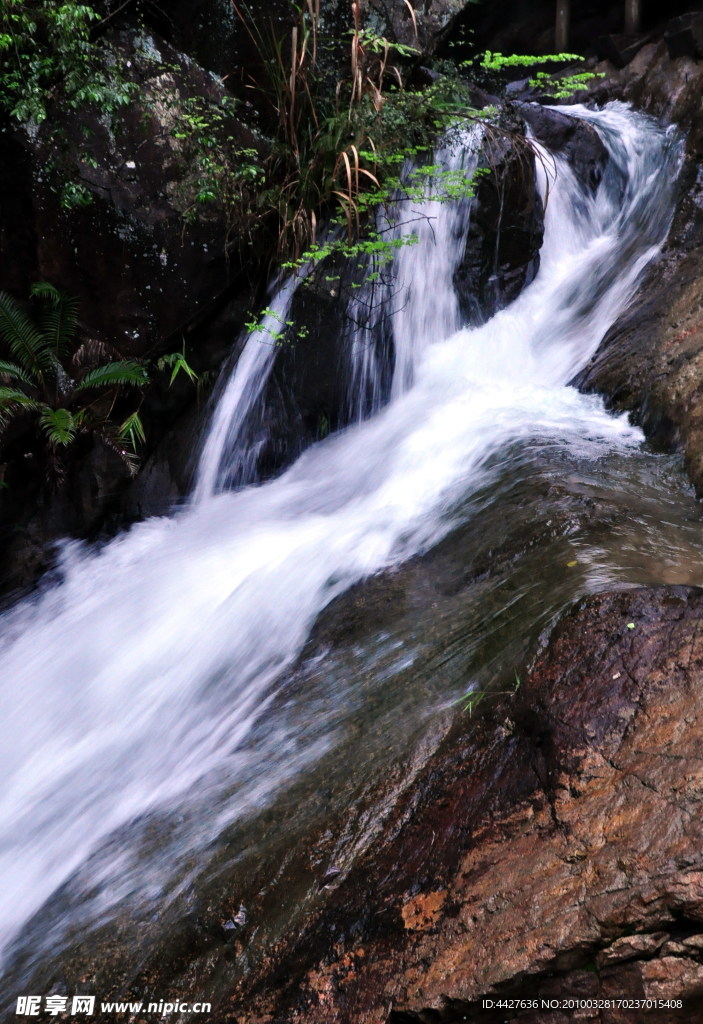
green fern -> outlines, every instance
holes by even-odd
[[[4,291],[0,291],[0,336],[5,342],[26,373],[30,374],[41,381],[45,372],[50,369],[49,352],[49,344],[44,334],[36,328],[30,319],[19,307],[12,297]]]
[[[66,446],[74,441],[76,434],[76,424],[73,416],[70,411],[64,408],[53,409],[44,405],[39,417],[40,424],[50,444]]]
[[[137,412],[131,413],[119,427],[109,416],[124,387],[145,387],[149,380],[148,372],[139,362],[117,358],[92,367],[97,359],[108,359],[112,353],[119,354],[113,347],[101,342],[78,343],[78,309],[76,301],[45,281],[32,286],[30,296],[39,307],[34,321],[7,292],[0,292],[0,340],[13,358],[0,358],[0,430],[19,417],[33,417],[45,439],[44,455],[48,480],[58,487],[65,477],[65,468],[58,449],[69,447],[80,434],[93,434],[116,452],[134,475],[138,466],[136,448],[145,442],[144,426]]]
[[[41,404],[21,390],[7,386],[0,386],[0,410],[15,408],[31,409],[35,409],[39,408]]]
[[[196,371],[190,365],[187,361],[184,352],[175,352],[162,356],[157,362],[157,369],[162,370],[169,368],[172,370],[168,386],[172,386],[179,373],[184,373],[193,384],[198,384],[199,377]]]
[[[96,368],[88,372],[83,379],[74,389],[76,393],[92,388],[103,388],[121,385],[128,385],[142,387],[148,383],[148,373],[142,365],[133,361],[116,361]]]
[[[118,436],[121,440],[129,442],[134,453],[136,453],[138,446],[146,442],[146,437],[142,421],[137,410],[123,422],[119,428]]]
[[[31,386],[35,384],[33,377],[17,364],[0,359],[0,377],[5,377]]]
[[[30,291],[30,297],[42,300],[43,307],[39,317],[40,328],[52,351],[59,359],[68,355],[75,346],[75,338],[78,326],[78,306],[77,301],[61,292],[48,282],[40,282],[33,285]]]

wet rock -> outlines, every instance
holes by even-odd
[[[366,412],[385,403],[390,392],[394,364],[393,313],[397,282],[391,265],[380,266],[375,284],[369,285],[373,268],[364,257],[357,259],[334,252],[317,265],[296,291],[290,310],[290,319],[266,341],[277,348],[274,366],[263,397],[248,426],[251,448],[258,453],[258,476],[268,477],[292,462],[307,446],[353,421],[359,410],[349,402],[349,383],[353,371],[352,344],[365,344],[373,354],[377,371],[373,392],[360,401]],[[497,132],[485,144],[479,164],[486,173],[477,178],[466,242],[454,279],[462,320],[469,324],[480,324],[513,301],[536,275],[543,232],[543,209],[536,185],[534,152],[517,130],[511,133]],[[563,122],[559,144],[572,147],[576,159],[574,120],[558,113],[553,120]],[[579,133],[590,141],[591,132]]]
[[[667,26],[664,37],[669,55],[672,59],[683,57],[698,59],[703,57],[703,12],[691,12],[673,19]]]
[[[597,39],[591,48],[599,60],[607,60],[616,68],[625,68],[636,55],[651,39],[651,35],[613,34],[608,34]]]
[[[321,890],[329,886],[337,879],[338,879],[342,872],[341,868],[334,866],[327,870],[321,879],[319,885],[319,889]]]
[[[698,251],[684,252],[681,235],[648,274],[639,298],[609,332],[590,364],[577,376],[576,383],[584,390],[604,393],[613,407],[630,411],[651,439],[660,444],[683,450],[687,470],[699,494],[703,493],[703,410],[698,399],[703,381],[703,324],[700,313],[703,291],[701,284],[701,263]],[[700,214],[696,211],[689,225],[689,237],[700,234]]]
[[[700,173],[699,154],[703,138],[703,116],[699,99],[703,85],[703,65],[685,57],[672,60],[663,43],[646,45],[623,72],[604,66],[606,78],[592,86],[591,94],[599,101],[620,97],[667,121],[673,121],[686,131],[686,154],[681,177],[681,196],[668,240],[660,258],[651,266],[627,311],[609,331],[589,365],[573,381],[583,390],[603,393],[612,408],[628,411],[655,443],[683,451],[688,472],[699,494],[703,494],[703,411],[699,399],[703,378],[703,323],[699,314],[703,298],[700,247],[703,242],[703,178]]]
[[[350,349],[355,325],[349,313],[349,302],[368,271],[343,256],[334,255],[320,263],[295,294],[290,311],[291,326],[283,326],[281,339],[271,339],[278,349],[275,365],[265,394],[260,416],[260,434],[264,439],[259,466],[262,474],[267,475],[288,464],[306,447],[349,422],[349,411],[346,403],[350,372]],[[378,336],[371,331],[369,344],[378,344]]]
[[[385,832],[393,838],[369,851],[333,893],[326,908],[285,944],[274,961],[244,982],[225,1019],[236,1020],[239,1007],[268,1022],[369,1024],[384,1021],[555,1021],[554,1011],[527,1013],[504,1006],[489,1014],[482,999],[675,999],[684,1003],[641,1013],[641,1019],[667,1023],[700,1020],[703,986],[700,948],[690,941],[703,917],[703,852],[700,807],[703,797],[703,641],[698,628],[703,609],[703,591],[674,587],[599,596],[585,601],[560,623],[515,700],[506,708],[490,710],[470,735],[455,735],[436,756]],[[584,1009],[579,1019],[618,1024],[633,1019],[617,1009]],[[671,955],[671,942],[679,942],[687,955]]]
[[[543,206],[536,187],[534,155],[528,145],[497,135],[485,147],[480,165],[489,172],[478,179],[471,210],[471,218],[464,254],[453,277],[463,321],[470,325],[484,322],[515,299],[534,278],[539,266],[539,252],[543,235]]]
[[[598,76],[578,98],[588,102],[605,103],[617,98],[631,103],[636,107],[668,122],[677,124],[688,131],[689,152],[693,151],[700,137],[700,97],[703,69],[699,63],[690,58],[684,57],[672,60],[663,41],[655,39],[641,48],[624,69],[616,69],[606,60],[589,68]]]
[[[51,567],[55,557],[54,545],[57,539],[69,535],[77,535],[93,540],[98,537],[111,511],[115,509],[120,494],[132,479],[124,462],[114,450],[92,436],[76,443],[67,453],[64,483],[57,489],[48,484],[44,466],[37,459],[28,457],[11,466],[8,475],[8,487],[0,492],[0,579],[3,591],[20,591],[30,587],[42,573]]]
[[[586,187],[594,191],[600,183],[608,157],[607,150],[596,130],[584,121],[534,103],[516,103],[520,115],[530,127],[535,138],[551,152],[565,157],[574,172]]]

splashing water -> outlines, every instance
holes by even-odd
[[[467,496],[491,484],[496,452],[514,444],[543,438],[582,459],[639,450],[642,435],[623,418],[607,415],[600,400],[566,387],[629,301],[644,267],[657,252],[669,227],[679,152],[673,138],[653,122],[616,103],[601,112],[570,108],[599,128],[611,158],[595,196],[586,192],[558,156],[550,185],[540,271],[518,300],[480,328],[459,330],[451,277],[465,237],[466,209],[439,208],[436,252],[429,234],[401,255],[399,270],[407,293],[402,316],[395,325],[396,371],[391,402],[377,414],[310,448],[278,479],[234,493],[216,493],[223,453],[234,441],[271,368],[272,352],[252,335],[221,397],[203,453],[196,502],[178,517],[145,521],[95,555],[72,543],[64,550],[63,583],[8,613],[2,626],[0,730],[4,783],[0,800],[0,936],[6,949],[58,888],[70,881],[80,892],[98,892],[75,913],[97,921],[135,890],[148,899],[163,896],[164,878],[329,749],[331,733],[301,746],[291,730],[278,732],[274,721],[259,754],[249,753],[246,742],[271,705],[282,671],[295,661],[320,611],[354,582],[436,545],[461,519]],[[148,814],[179,813],[178,839],[165,860],[139,861],[130,838]],[[284,283],[271,306],[285,319],[295,283]],[[62,924],[44,930],[44,948],[60,940]]]

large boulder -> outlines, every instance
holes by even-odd
[[[391,0],[390,4],[382,0],[370,0],[370,6],[383,29],[398,43],[418,49],[425,54],[431,54],[446,35],[455,21],[473,0],[402,0]]]
[[[690,12],[673,19],[667,26],[664,37],[669,55],[673,59],[680,57],[687,57],[697,59],[703,57],[703,12]]]
[[[512,137],[499,134],[486,141],[479,166],[489,172],[477,179],[476,193],[471,205],[471,218],[464,253],[454,275],[454,281],[464,322],[468,324],[482,323],[516,298],[535,276],[539,265],[539,253],[543,236],[543,205],[537,189],[534,152],[519,135]]]
[[[378,307],[383,300],[391,310],[394,281],[392,267],[382,268],[375,292],[366,290],[371,267],[336,252],[319,263],[295,293],[289,315],[290,324],[282,324],[280,334],[267,340],[277,348],[274,366],[262,399],[253,412],[248,429],[250,443],[258,452],[258,475],[269,476],[291,462],[307,445],[346,425],[354,417],[384,402],[389,396],[395,358],[392,315],[379,314]],[[454,277],[463,323],[480,324],[511,302],[536,275],[543,232],[543,209],[536,185],[534,153],[525,141],[510,135],[494,135],[484,146],[480,163],[487,173],[478,176],[466,243]],[[374,353],[376,372],[374,396],[350,398],[351,348],[356,337]]]
[[[563,156],[584,186],[594,191],[600,183],[608,156],[606,147],[594,127],[583,120],[535,103],[515,103],[517,110],[529,127],[535,139],[553,154]]]
[[[0,286],[22,300],[37,280],[48,280],[79,300],[81,342],[107,343],[123,355],[148,360],[153,378],[140,410],[151,448],[187,407],[193,406],[197,390],[182,377],[170,388],[167,374],[154,369],[158,355],[188,346],[188,358],[198,372],[214,372],[237,335],[267,261],[268,237],[260,234],[254,247],[245,194],[240,207],[207,197],[212,139],[223,135],[241,162],[256,168],[266,143],[239,119],[223,83],[156,35],[121,29],[109,38],[135,91],[128,106],[109,115],[99,110],[53,110],[43,126],[6,126],[0,133],[0,185],[11,200],[0,208]],[[81,439],[62,455],[66,479],[59,493],[47,482],[39,458],[5,449],[10,464],[0,499],[0,576],[6,588],[30,583],[51,560],[47,545],[61,535],[95,536],[125,511],[120,502],[131,480],[122,461],[97,440]],[[178,458],[174,474],[148,502],[127,499],[127,515],[164,508],[187,484],[186,458]],[[207,327],[226,301],[239,313],[238,323],[222,322],[220,330]],[[180,437],[181,446],[193,447],[192,437]]]
[[[703,791],[703,645],[698,626],[703,610],[702,591],[675,587],[603,595],[589,599],[563,619],[517,696],[486,714],[472,731],[454,737],[432,760],[385,828],[390,841],[375,843],[335,891],[321,914],[315,915],[220,1008],[224,1020],[238,1020],[240,1012],[271,1024],[360,1024],[473,1021],[567,1024],[574,1015],[564,1001],[580,999],[579,1020],[623,1024],[633,1019],[617,1000],[664,1000],[636,1019],[668,1024],[699,1021],[703,1000],[703,834],[699,814]],[[558,1002],[545,1010],[542,1000]]]

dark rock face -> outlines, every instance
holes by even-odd
[[[699,12],[691,12],[674,19],[668,25],[664,36],[669,56],[673,59],[680,57],[687,57],[697,59],[703,57],[703,14]]]
[[[51,179],[45,167],[54,151],[45,131],[29,132],[17,127],[0,132],[0,186],[13,199],[0,209],[1,286],[22,300],[36,280],[49,280],[79,300],[82,339],[108,342],[126,356],[154,358],[165,351],[178,350],[200,328],[200,337],[188,355],[197,372],[216,370],[238,333],[268,254],[263,243],[253,256],[249,237],[220,205],[197,203],[200,165],[177,120],[178,110],[188,110],[188,103],[220,105],[227,93],[221,82],[158,37],[131,30],[113,37],[138,91],[133,102],[111,120],[97,111],[62,117],[68,174],[78,168],[79,182],[93,200],[87,207],[62,208],[59,192],[60,179]],[[157,488],[153,477],[146,488],[151,500],[120,503],[131,479],[118,459],[99,440],[73,445],[63,458],[67,481],[59,492],[52,492],[36,459],[14,460],[0,500],[0,574],[4,587],[24,586],[51,562],[46,544],[63,535],[96,536],[112,518],[145,509],[165,511],[171,500],[182,494],[187,473],[182,456],[174,473]],[[147,390],[141,412],[149,443],[153,444],[188,406],[194,406],[195,388],[181,379],[170,389],[166,373]],[[261,139],[228,113],[227,129],[235,145],[253,152],[262,149]],[[214,326],[203,339],[202,327],[231,296],[239,321],[225,330]],[[192,437],[179,437],[180,446],[193,447]],[[194,408],[188,421],[193,435]]]
[[[379,394],[369,398],[369,408],[385,400],[390,391],[394,360],[392,314],[393,302],[384,291],[384,281],[392,293],[394,286],[392,268],[382,269],[377,291],[359,291],[369,273],[357,260],[335,254],[322,261],[296,291],[290,313],[293,327],[283,326],[280,338],[275,340],[278,350],[271,377],[249,427],[251,442],[259,450],[258,473],[268,476],[290,463],[307,445],[348,424],[357,411],[349,407],[348,386],[351,370],[350,349],[358,327],[375,354],[379,371]],[[497,135],[484,148],[480,164],[488,173],[478,178],[465,249],[454,279],[464,324],[480,324],[514,300],[537,273],[543,230],[543,208],[536,186],[534,152],[519,136]],[[574,120],[558,113],[554,118],[566,121],[569,131]],[[386,301],[386,311],[379,311],[379,303]]]
[[[539,252],[543,237],[543,206],[536,187],[534,152],[518,136],[513,138],[497,136],[486,148],[483,164],[491,173],[479,180],[472,208],[471,220],[464,257],[454,276],[464,321],[473,324],[483,322],[514,300],[534,278],[539,267]],[[600,181],[608,152],[594,128],[579,120],[532,103],[515,103],[516,113],[528,124],[535,138],[551,152],[564,156],[587,188],[595,189]]]
[[[418,48],[424,53],[432,53],[456,20],[469,5],[468,0],[410,0],[413,11],[411,15],[407,4],[393,0],[389,3],[382,0],[370,0],[371,6],[377,16],[382,19],[392,38],[402,44]]]
[[[260,430],[265,439],[259,470],[267,475],[292,462],[306,446],[347,424],[346,393],[349,380],[349,354],[351,322],[347,313],[347,304],[351,297],[351,285],[354,275],[347,259],[335,258],[323,262],[297,291],[291,307],[291,316],[294,326],[286,331],[280,343],[273,371],[262,404]]]
[[[117,40],[138,90],[138,99],[111,125],[96,112],[66,122],[71,162],[80,168],[80,183],[92,197],[91,206],[66,210],[46,180],[45,164],[51,154],[42,132],[35,136],[17,129],[2,142],[11,157],[3,174],[14,173],[13,204],[5,204],[0,215],[0,244],[4,267],[12,267],[2,283],[23,297],[34,280],[46,279],[60,283],[63,290],[78,297],[82,318],[93,334],[119,346],[123,351],[142,355],[185,324],[228,286],[238,265],[236,254],[230,266],[225,251],[228,226],[223,209],[196,205],[198,167],[191,164],[186,144],[179,138],[175,104],[194,98],[217,105],[226,94],[220,82],[156,37],[127,32]],[[229,125],[243,147],[257,148],[258,142],[240,122]]]
[[[616,68],[623,68],[629,64],[643,46],[652,40],[650,35],[637,35],[622,33],[616,33],[603,36],[596,40],[593,46],[594,55],[600,60],[607,60]]]
[[[683,1003],[639,1011],[638,1021],[697,1022],[703,1010],[703,834],[699,810],[703,792],[703,644],[698,627],[703,610],[703,592],[684,588],[658,588],[590,598],[562,621],[517,696],[481,719],[471,734],[456,735],[434,759],[385,832],[390,840],[378,844],[337,888],[324,911],[219,1009],[223,1020],[357,1024],[421,1021],[570,1021],[573,1012],[540,1011],[540,1000],[674,999]],[[615,1005],[598,1009],[584,1004],[579,1019],[615,1024],[633,1021],[632,1011]],[[484,1009],[483,998],[537,1000],[536,1007]]]
[[[595,129],[584,121],[534,103],[516,103],[520,115],[529,126],[536,140],[542,144],[551,152],[565,157],[574,172],[586,187],[594,191],[600,183],[608,156],[606,147]]]
[[[533,280],[539,267],[539,255],[543,234],[543,207],[536,187],[534,155],[527,145],[498,137],[487,146],[481,164],[491,172],[479,179],[471,211],[471,220],[464,255],[455,274],[454,281],[464,322],[471,324],[482,323],[515,299],[525,286]]]

